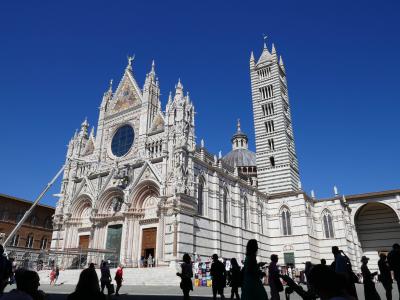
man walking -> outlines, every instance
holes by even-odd
[[[223,263],[219,261],[218,256],[217,254],[213,254],[212,258],[213,262],[210,271],[212,279],[212,286],[213,298],[214,300],[217,298],[217,294],[219,294],[221,298],[221,299],[225,299],[224,294],[224,288],[226,284],[226,274],[225,267]]]

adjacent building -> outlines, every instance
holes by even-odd
[[[53,207],[38,204],[35,208],[32,214],[24,223],[15,235],[13,236],[8,245],[5,245],[8,251],[10,257],[14,257],[18,260],[32,260],[36,261],[40,253],[49,250],[52,238],[53,224],[52,220],[55,210]],[[32,202],[19,198],[7,195],[0,194],[0,244],[3,243],[32,204]]]

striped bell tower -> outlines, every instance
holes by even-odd
[[[251,86],[252,92],[253,114],[255,131],[256,153],[258,186],[261,191],[271,194],[298,190],[300,186],[300,181],[297,157],[296,155],[290,108],[287,85],[286,73],[282,58],[278,56],[274,45],[272,45],[271,53],[268,49],[265,42],[261,57],[256,61],[251,51],[250,64]]]

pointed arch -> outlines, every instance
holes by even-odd
[[[124,199],[124,195],[123,191],[119,188],[115,187],[105,190],[100,197],[98,203],[96,208],[97,208],[98,213],[107,214],[113,212],[112,208],[112,204],[115,198],[119,199],[121,204],[122,204]]]
[[[142,181],[138,184],[134,190],[130,201],[131,205],[130,204],[130,209],[142,209],[145,201],[147,199],[150,197],[159,197],[160,193],[160,188],[158,184],[154,181],[150,179]]]
[[[200,175],[198,178],[197,197],[197,211],[198,215],[203,216],[205,213],[205,208],[204,210],[205,204],[204,206],[205,200],[205,193],[206,181],[203,175]]]
[[[226,187],[224,187],[223,190],[222,200],[223,220],[224,223],[228,223],[230,220],[230,209],[229,205],[230,201],[227,199],[229,199],[229,195],[228,188]]]
[[[280,209],[280,214],[279,212],[281,227],[281,234],[285,236],[293,235],[292,234],[291,217],[291,213],[289,208],[285,205],[283,205]]]
[[[73,201],[70,206],[69,211],[70,212],[72,217],[75,218],[81,218],[84,212],[84,211],[91,210],[93,201],[90,195],[86,194],[82,194],[73,200]]]
[[[243,224],[245,229],[249,229],[250,226],[249,225],[250,216],[249,212],[250,208],[249,203],[247,196],[244,196],[243,199]]]
[[[330,238],[334,238],[334,234],[333,219],[332,214],[329,209],[324,209],[321,215],[324,235],[324,237],[330,239]]]

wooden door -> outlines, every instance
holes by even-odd
[[[88,249],[89,247],[89,235],[82,235],[80,236],[79,237],[79,248],[84,249]]]
[[[153,258],[155,257],[156,253],[156,244],[157,228],[147,228],[142,230],[142,243],[141,256],[147,258],[148,254],[150,254],[151,253]]]

